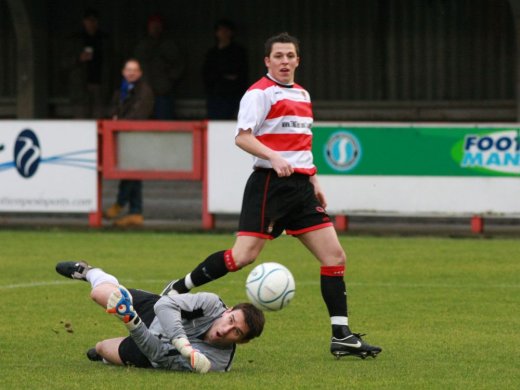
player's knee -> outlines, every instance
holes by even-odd
[[[346,264],[346,255],[343,249],[339,248],[339,249],[328,255],[326,259],[321,260],[322,265],[327,266],[345,266]]]
[[[101,342],[97,342],[95,346],[95,349],[98,354],[103,357],[106,357],[106,343],[103,341],[99,341]]]
[[[346,255],[344,251],[343,250],[339,250],[334,254],[333,258],[334,264],[332,265],[339,266],[345,266],[346,262]]]
[[[95,288],[91,290],[90,294],[90,298],[97,303],[104,306],[106,305],[106,299],[107,301],[106,294],[103,290],[98,288]]]
[[[96,289],[92,289],[90,293],[90,298],[95,301],[97,301],[98,295],[99,295]]]
[[[347,257],[345,252],[342,250],[340,255],[339,260],[338,258],[339,264],[337,265],[346,266]]]
[[[233,248],[232,255],[234,262],[239,269],[244,267],[254,262],[261,251],[254,248],[244,248],[246,249],[238,248]]]
[[[233,255],[235,262],[236,266],[240,269],[254,262],[255,261],[258,254],[250,253],[242,253],[237,256]]]

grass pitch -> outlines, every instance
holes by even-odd
[[[158,291],[170,278],[183,276],[210,253],[232,246],[234,235],[145,233],[77,232],[50,231],[44,232],[0,231],[0,389],[125,389],[164,388],[187,389],[215,388],[328,389],[351,388],[369,389],[494,388],[520,389],[520,241],[513,239],[468,239],[340,237],[349,257],[346,276],[351,327],[355,331],[368,333],[367,341],[382,346],[384,350],[377,359],[343,358],[337,362],[329,352],[329,321],[320,294],[318,264],[295,238],[282,237],[268,244],[258,261],[280,261],[292,270],[296,280],[296,296],[288,307],[279,312],[267,313],[266,330],[261,338],[239,347],[231,372],[202,375],[109,366],[88,361],[84,352],[99,340],[126,334],[123,325],[88,299],[88,283],[66,280],[54,272],[54,265],[59,260],[84,259],[117,276],[123,285]],[[229,304],[245,300],[246,269],[198,289],[217,292]]]

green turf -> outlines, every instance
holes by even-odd
[[[239,348],[232,371],[226,374],[214,373],[205,376],[130,368],[112,367],[88,361],[83,353],[98,340],[126,334],[123,325],[88,300],[88,283],[67,280],[54,273],[55,261],[66,259],[86,259],[112,273],[125,285],[158,291],[171,277],[182,276],[209,253],[232,246],[234,235],[148,233],[0,231],[0,389],[73,389],[212,388],[329,389],[342,388],[449,389],[520,388],[520,241],[512,239],[466,239],[341,237],[348,254],[347,279],[351,325],[354,330],[368,333],[367,340],[384,348],[378,359],[343,358],[337,362],[329,352],[329,323],[320,294],[318,265],[295,238],[283,237],[268,244],[259,261],[279,260],[292,270],[297,283],[295,300],[281,312],[267,313],[267,324],[263,337]],[[241,271],[202,288],[218,293],[230,304],[245,299],[244,283],[248,271]],[[65,324],[71,324],[73,333],[66,332]]]

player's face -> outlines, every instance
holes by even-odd
[[[130,61],[125,64],[125,66],[122,72],[123,77],[129,82],[131,83],[135,82],[141,78],[142,74],[141,68],[140,67],[138,63],[134,61]]]
[[[264,61],[270,75],[274,77],[278,81],[285,84],[290,84],[294,83],[294,77],[295,71],[299,64],[299,57],[297,56],[296,49],[293,43],[273,43],[269,57],[265,57]]]
[[[213,323],[206,336],[206,341],[213,344],[224,345],[229,345],[235,343],[240,343],[249,330],[248,326],[245,322],[244,314],[242,310],[235,310],[229,309],[224,312],[222,316]]]

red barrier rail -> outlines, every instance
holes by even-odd
[[[207,121],[98,121],[98,180],[97,211],[89,215],[89,226],[98,227],[102,225],[102,189],[103,179],[167,180],[202,180],[202,228],[211,230],[215,225],[214,215],[208,212],[208,177],[207,156],[208,150],[207,139],[208,125]],[[133,170],[123,169],[118,166],[118,151],[117,147],[118,139],[117,134],[121,132],[183,132],[192,134],[193,144],[191,170]],[[484,233],[484,219],[480,216],[474,216],[471,220],[471,232],[479,234]],[[336,228],[341,231],[349,231],[349,220],[347,215],[337,215],[335,221]]]
[[[207,121],[120,121],[104,120],[98,122],[98,199],[97,212],[89,214],[89,226],[98,227],[102,225],[102,179],[164,180],[202,180],[203,196],[202,224],[205,229],[214,227],[214,217],[208,213],[207,202],[207,174],[206,153]],[[118,164],[118,139],[117,135],[122,132],[178,132],[191,133],[193,142],[191,170],[174,170],[170,169],[160,170],[147,170],[123,169]]]

